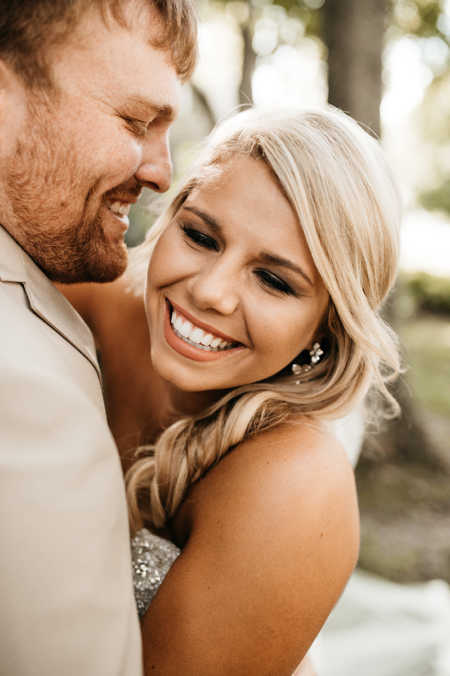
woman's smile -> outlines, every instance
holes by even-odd
[[[164,333],[168,344],[178,353],[188,358],[197,361],[212,361],[229,356],[237,351],[246,348],[243,344],[196,319],[190,313],[166,298],[166,304]]]

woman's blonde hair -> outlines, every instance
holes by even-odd
[[[169,426],[153,445],[139,450],[144,454],[127,473],[127,488],[132,529],[145,525],[158,529],[174,516],[192,483],[199,479],[231,449],[250,436],[294,416],[331,418],[342,416],[370,391],[378,394],[377,414],[391,417],[398,413],[398,406],[385,384],[398,375],[400,368],[396,336],[380,316],[380,308],[395,280],[398,258],[400,212],[398,194],[379,144],[354,121],[339,110],[330,107],[317,111],[263,112],[253,109],[237,114],[217,127],[208,140],[198,163],[135,257],[131,267],[135,276],[143,278],[142,262],[147,263],[154,243],[194,188],[236,155],[246,155],[263,161],[269,166],[296,213],[316,267],[331,298],[323,322],[328,344],[326,358],[310,371],[299,378],[286,369],[267,380],[236,388],[199,415],[182,418]]]

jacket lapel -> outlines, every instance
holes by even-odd
[[[22,285],[25,291],[31,311],[58,333],[87,359],[88,359],[96,370],[101,380],[101,376],[97,360],[94,341],[91,333],[84,321],[62,294],[58,291],[40,269],[4,228],[0,225],[0,280],[4,282],[17,283]]]

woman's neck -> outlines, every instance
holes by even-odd
[[[160,388],[164,395],[163,402],[160,411],[160,417],[161,431],[169,424],[184,416],[194,416],[199,414],[220,399],[225,393],[225,391],[219,390],[195,392],[190,392],[181,390],[169,382],[160,378],[161,382]]]

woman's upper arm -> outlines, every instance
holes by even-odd
[[[130,308],[138,304],[142,305],[142,302],[130,293],[126,279],[122,277],[110,283],[99,283],[55,284],[59,290],[69,301],[83,318],[90,328],[97,340],[102,344],[113,324],[116,333],[129,313]],[[120,312],[121,320],[120,324],[115,320]]]
[[[95,305],[95,298],[98,291],[99,284],[91,283],[63,284],[61,283],[55,283],[55,285],[61,293],[65,296],[90,327],[92,322],[93,309]]]
[[[305,428],[277,428],[243,444],[223,459],[191,492],[187,506],[193,522],[188,543],[166,578],[143,621],[145,674],[200,676],[216,673],[238,676],[290,675],[305,654],[339,596],[356,562],[359,538],[357,508],[352,471],[337,443],[320,432]]]

